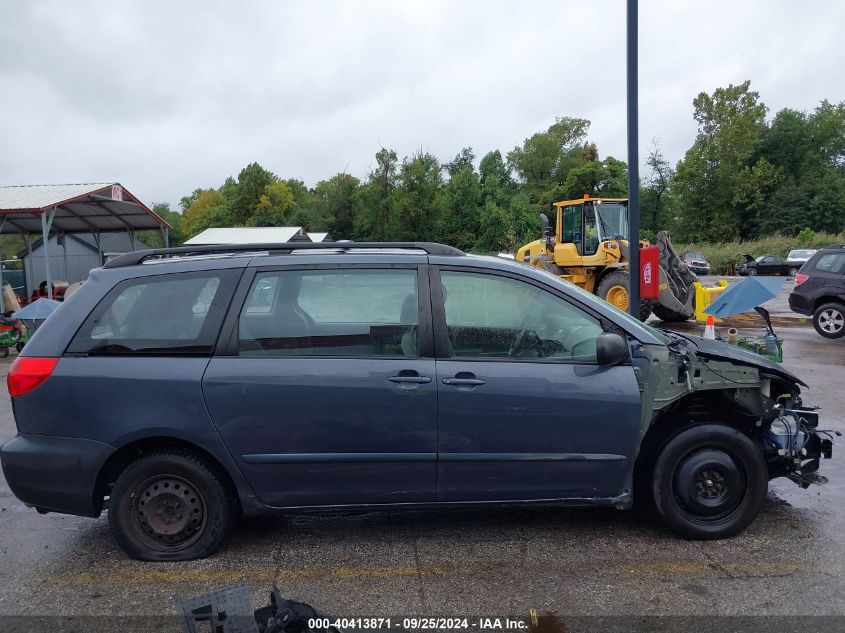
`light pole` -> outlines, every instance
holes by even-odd
[[[638,126],[638,0],[627,0],[627,149],[629,201],[628,205],[629,221],[629,312],[635,317],[640,318],[640,262],[639,239],[640,224],[639,191]]]

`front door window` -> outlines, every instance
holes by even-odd
[[[596,358],[596,339],[603,330],[598,320],[572,304],[533,285],[510,278],[484,274],[444,271],[441,275],[443,289],[447,333],[452,357],[518,360],[537,359],[594,362]]]

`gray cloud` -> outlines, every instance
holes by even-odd
[[[310,184],[342,170],[364,177],[379,146],[389,146],[403,156],[422,146],[446,160],[468,144],[479,154],[497,148],[506,151],[563,114],[592,120],[591,136],[603,154],[625,158],[624,2],[533,1],[529,2],[237,2],[55,2],[5,3],[0,14],[0,173],[5,184],[118,180],[148,201],[176,201],[195,187],[216,185],[254,159],[284,177],[300,177]],[[643,153],[653,137],[659,137],[669,158],[677,161],[695,137],[691,100],[698,92],[749,79],[773,112],[783,107],[812,108],[822,99],[845,101],[845,51],[837,31],[845,21],[845,4],[831,0],[798,5],[793,2],[655,1],[641,2],[640,134]]]

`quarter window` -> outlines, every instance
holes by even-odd
[[[596,339],[603,330],[598,320],[572,304],[531,284],[508,278],[485,274],[443,271],[441,275],[444,297],[445,317],[451,356],[455,357],[513,359],[552,359],[590,362],[596,360]]]
[[[845,273],[845,253],[834,253],[822,255],[815,264],[815,269],[819,271],[840,274]]]
[[[346,269],[318,271],[279,271],[260,273],[255,278],[239,319],[240,355],[245,356],[418,356],[419,314],[416,270]]]
[[[145,277],[126,281],[116,286],[95,309],[80,329],[68,349],[72,353],[101,354],[211,354],[237,273],[232,270],[216,273],[201,273],[173,274]]]

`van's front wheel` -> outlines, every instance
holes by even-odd
[[[141,560],[164,561],[190,560],[207,556],[217,549],[232,529],[237,509],[234,496],[213,469],[194,454],[179,451],[155,453],[144,456],[131,463],[118,478],[110,494],[109,524],[117,542],[128,555]]]
[[[692,427],[678,434],[665,445],[657,458],[653,481],[653,494],[656,508],[667,525],[681,536],[697,539],[717,539],[734,535],[746,528],[758,515],[766,498],[768,486],[768,474],[761,449],[747,436],[733,428],[717,424],[706,424]]]

